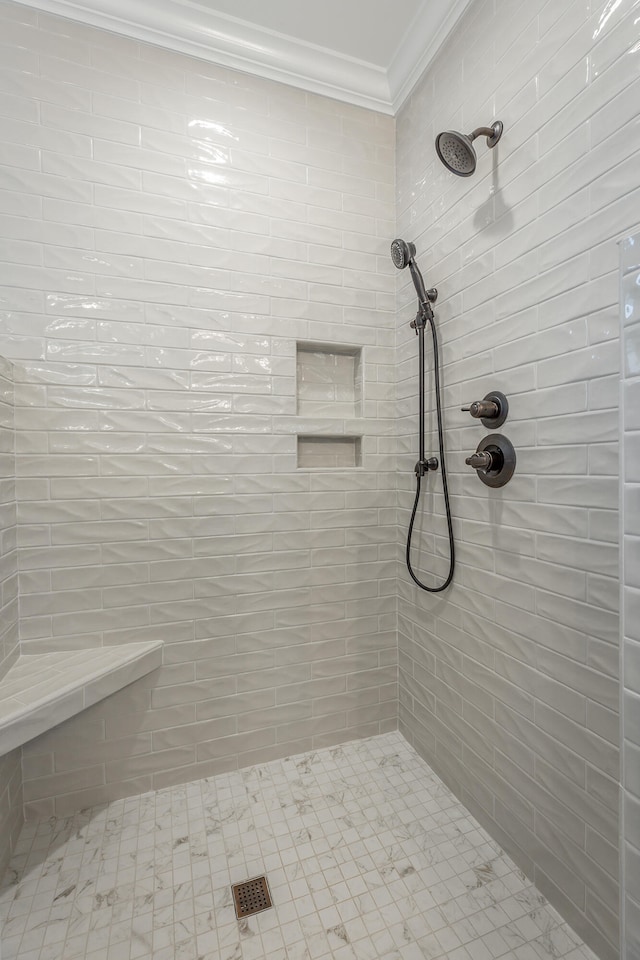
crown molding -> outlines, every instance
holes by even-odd
[[[396,114],[413,89],[422,74],[431,62],[467,8],[471,0],[450,0],[450,2],[425,2],[421,7],[406,33],[387,70],[387,78],[389,86],[392,113]]]
[[[390,115],[396,112],[468,4],[471,0],[426,0],[407,32],[388,69],[216,12],[192,0],[81,0],[18,0],[24,5],[233,68]]]

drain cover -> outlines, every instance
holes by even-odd
[[[272,904],[266,877],[262,876],[232,886],[232,891],[236,915],[238,920],[270,908]]]

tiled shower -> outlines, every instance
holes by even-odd
[[[601,959],[619,958],[619,470],[620,307],[631,303],[629,241],[622,299],[619,243],[638,230],[638,3],[474,0],[395,118],[231,70],[2,0],[1,250],[5,277],[0,324],[2,497],[0,672],[22,654],[163,640],[163,666],[0,759],[0,860],[5,864],[22,826],[124,798],[399,730]],[[458,560],[454,585],[437,598],[416,591],[402,563],[417,452],[417,366],[414,287],[391,263],[388,244],[396,236],[413,241],[428,286],[437,286],[447,450]],[[461,408],[495,388],[509,395],[510,416],[502,429],[517,449],[517,475],[501,491],[487,490],[464,462],[484,432]],[[628,626],[625,667],[627,953],[638,951],[637,836],[637,632]],[[432,143],[440,129],[466,130],[500,118],[506,131],[493,152],[479,148],[478,171],[468,181],[452,176],[438,163]],[[438,473],[427,479],[414,554],[419,569],[441,575],[447,564],[446,527]],[[637,606],[637,466],[630,452],[626,510],[628,625]],[[628,319],[629,397],[638,374],[635,329]],[[625,443],[631,452],[637,423],[631,418]],[[428,432],[435,450],[431,393]]]

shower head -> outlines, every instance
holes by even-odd
[[[495,146],[502,135],[503,125],[500,121],[495,121],[491,127],[481,127],[476,129],[468,136],[455,131],[446,131],[438,135],[436,139],[436,150],[439,158],[449,171],[459,176],[465,177],[470,176],[475,172],[477,160],[475,150],[472,144],[477,137],[484,135],[487,139],[487,145],[491,148]]]
[[[394,265],[399,269],[403,269],[410,264],[415,256],[415,245],[411,243],[407,243],[400,239],[395,239],[391,244],[391,255]]]
[[[423,277],[415,261],[415,257],[416,249],[414,243],[408,243],[400,239],[394,239],[391,244],[391,255],[393,263],[399,269],[403,269],[409,266],[410,271],[414,285],[418,298],[424,309],[430,312],[430,299],[436,299],[429,297],[425,289]]]

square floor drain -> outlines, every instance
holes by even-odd
[[[236,915],[239,920],[272,907],[272,903],[266,877],[262,876],[232,886],[232,891]]]

